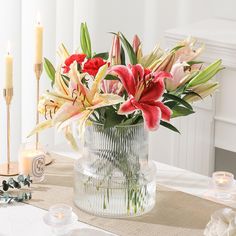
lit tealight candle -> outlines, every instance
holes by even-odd
[[[7,55],[5,57],[5,89],[13,88],[13,57],[10,53],[10,42],[8,42],[7,51]]]
[[[67,235],[67,234],[69,231],[72,224],[77,221],[77,216],[73,213],[72,209],[69,205],[63,204],[57,204],[50,207],[48,213],[47,212],[43,219],[46,225],[50,226],[54,235]]]
[[[38,12],[37,19],[37,23],[35,27],[35,64],[41,64],[43,60],[43,26],[41,24],[40,19],[40,15]]]
[[[218,171],[213,173],[212,178],[213,184],[216,191],[216,196],[219,198],[229,198],[231,197],[231,193],[230,192],[232,189],[234,182],[234,176],[232,173],[228,172],[220,171]]]
[[[72,208],[70,206],[63,204],[57,204],[55,205],[50,207],[49,211],[49,215],[50,217],[52,222],[58,225],[66,224],[71,221],[72,213]]]

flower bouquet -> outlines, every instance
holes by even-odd
[[[191,103],[212,94],[220,86],[211,79],[222,69],[221,60],[218,60],[207,66],[197,58],[203,49],[203,44],[199,45],[195,39],[190,38],[178,43],[172,50],[164,50],[157,46],[148,55],[143,55],[141,41],[136,34],[131,44],[121,32],[113,33],[113,40],[110,52],[95,53],[92,49],[90,38],[86,23],[82,23],[80,39],[81,46],[79,51],[71,55],[63,44],[59,48],[58,53],[61,59],[61,63],[56,70],[49,60],[45,58],[44,68],[52,82],[52,89],[43,94],[38,105],[39,112],[44,115],[45,121],[40,124],[32,131],[31,135],[44,129],[54,126],[59,130],[63,131],[66,137],[74,149],[78,149],[78,139],[82,145],[82,157],[75,163],[75,178],[74,182],[75,202],[81,209],[94,214],[117,217],[140,215],[150,210],[154,206],[156,198],[155,167],[152,162],[148,161],[148,131],[157,130],[160,125],[165,127],[175,132],[180,132],[169,121],[174,118],[194,113]]]

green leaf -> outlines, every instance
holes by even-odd
[[[70,79],[69,77],[63,74],[61,76],[63,80],[67,87],[69,87],[69,83]]]
[[[123,47],[121,44],[121,56],[120,54],[121,61],[121,65],[126,65],[125,58],[125,52]]]
[[[182,94],[190,95],[194,95],[198,97],[202,100],[204,99],[199,95],[199,94],[195,92],[190,90],[190,92],[188,89],[187,91]]]
[[[175,127],[171,124],[167,122],[163,121],[160,121],[160,125],[161,125],[171,130],[180,134],[180,131]]]
[[[179,106],[175,106],[172,110],[173,113],[172,114],[171,118],[177,118],[175,117],[185,116],[195,113],[192,109],[189,109],[185,107]]]
[[[116,76],[109,74],[107,74],[104,79],[107,80],[118,80],[120,79]]]
[[[197,64],[203,64],[205,62],[201,61],[189,61],[186,63],[190,66]]]
[[[56,71],[54,67],[50,61],[46,58],[44,58],[44,68],[48,76],[51,80],[54,85],[55,78],[55,75]]]
[[[99,57],[105,60],[107,60],[109,56],[109,53],[107,52],[104,52],[96,54],[92,57],[94,58]]]
[[[81,23],[80,32],[80,41],[82,52],[86,54],[87,51],[85,38],[84,33],[84,28],[83,23]]]
[[[91,42],[89,32],[87,26],[86,22],[85,24],[84,22],[84,27],[85,39],[87,47],[87,54],[88,58],[91,58],[92,54],[91,46]]]
[[[179,97],[172,94],[164,93],[163,96],[165,99],[176,101],[176,102],[181,104],[187,108],[192,110],[193,109],[191,105],[190,104]]]
[[[63,74],[61,75],[68,83],[70,80],[71,79],[67,76]]]
[[[107,107],[106,111],[105,112],[105,117],[104,128],[108,128],[116,126],[116,125],[120,124],[124,117],[125,116],[119,115],[118,115],[116,110],[112,107]]]
[[[205,83],[209,80],[221,70],[224,69],[221,65],[222,61],[220,60],[218,60],[213,63],[200,72],[188,83],[188,87],[193,87],[197,85]]]
[[[172,49],[171,50],[170,52],[174,53],[180,49],[186,46],[183,45],[179,45],[177,46]]]
[[[144,120],[143,119],[143,118],[141,114],[142,113],[135,115],[128,119],[126,119],[123,123],[122,121],[122,125],[130,125],[139,123]]]
[[[176,103],[178,102],[172,101],[168,101],[163,104],[167,106],[171,109],[178,104]]]
[[[134,65],[137,64],[137,58],[132,47],[128,41],[122,33],[120,33],[120,38],[126,50],[130,60],[130,63]]]

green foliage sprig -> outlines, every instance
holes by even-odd
[[[3,189],[0,189],[0,201],[6,203],[10,203],[14,201],[17,202],[22,202],[28,200],[29,200],[33,197],[32,196],[31,192],[21,192],[17,194],[8,193],[7,191],[15,189],[21,189],[23,185],[24,186],[30,187],[32,181],[29,176],[20,175],[16,178],[18,179],[10,178],[8,180],[4,180],[3,179],[2,184],[0,187]]]

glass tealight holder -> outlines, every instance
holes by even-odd
[[[72,208],[70,206],[63,204],[58,204],[51,206],[49,209],[49,213],[51,220],[51,222],[55,224],[56,225],[64,225],[68,224],[71,220],[72,214]]]
[[[29,175],[33,181],[35,183],[40,182],[44,180],[45,175],[44,170],[45,172],[45,152],[43,148],[40,144],[38,144],[31,142],[27,142],[29,143],[22,143],[20,147],[18,159],[19,163],[19,173],[25,175],[25,176]]]
[[[215,196],[220,199],[227,200],[231,198],[232,197],[231,193],[234,186],[234,176],[232,173],[223,171],[216,171],[218,172],[214,172],[212,176],[212,180],[215,192]]]
[[[45,224],[52,228],[51,229],[54,236],[55,235],[59,235],[57,236],[67,235],[70,230],[72,224],[77,221],[77,216],[73,213],[72,209],[69,205],[63,204],[55,204],[48,209],[50,210],[46,214],[43,219]]]

